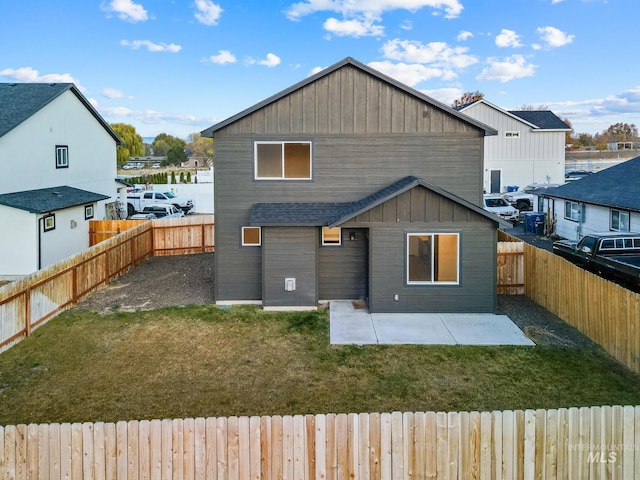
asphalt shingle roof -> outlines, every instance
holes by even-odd
[[[117,135],[87,100],[72,83],[0,83],[0,138],[68,90],[71,90],[90,112],[115,140],[120,145],[121,141]]]
[[[544,110],[528,110],[526,111],[508,111],[512,114],[535,126],[542,130],[570,130],[570,127],[566,124],[556,115],[552,111]]]
[[[257,226],[337,226],[374,207],[416,186],[421,185],[498,223],[504,224],[500,218],[467,201],[460,198],[422,179],[412,176],[407,176],[374,193],[355,202],[328,203],[257,203],[253,205],[250,217],[250,225]]]
[[[49,212],[108,199],[109,197],[104,195],[67,186],[49,187],[48,188],[18,192],[9,193],[0,195],[0,205],[3,205],[37,214]]]
[[[545,196],[565,199],[611,207],[616,207],[629,210],[640,211],[640,156],[574,181],[549,191]]]

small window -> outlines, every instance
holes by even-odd
[[[55,147],[56,157],[56,168],[68,168],[69,164],[68,153],[68,146],[63,146],[59,145]]]
[[[565,201],[565,219],[578,222],[580,219],[580,205],[575,202]]]
[[[92,219],[94,216],[94,206],[92,205],[85,205],[84,210],[84,212],[85,220]]]
[[[311,179],[311,142],[255,142],[255,178],[265,180],[274,180],[285,179],[283,180],[298,179],[307,180]]]
[[[242,227],[242,246],[261,246],[261,227]]]
[[[506,131],[505,134],[505,138],[519,138],[520,136],[520,132],[518,131]]]
[[[444,284],[459,284],[459,234],[439,234],[418,233],[407,235],[407,285]]]
[[[610,229],[614,231],[628,232],[630,228],[630,215],[628,211],[624,211],[613,209],[611,209],[610,225]]]
[[[43,217],[44,229],[45,232],[50,231],[55,229],[55,217],[54,213]]]
[[[332,228],[328,227],[322,227],[322,245],[328,246],[333,245],[341,245],[341,228],[339,227]]]

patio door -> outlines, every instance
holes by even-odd
[[[318,284],[318,296],[319,300],[358,299],[367,299],[368,295],[368,228],[341,228],[341,244],[320,246],[318,256],[319,261],[318,268],[319,277]]]

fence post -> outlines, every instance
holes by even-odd
[[[30,293],[31,289],[27,288],[25,291],[25,319],[26,329],[25,327],[27,337],[30,336],[31,332],[30,315]]]

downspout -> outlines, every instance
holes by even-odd
[[[42,269],[41,268],[41,259],[42,255],[41,248],[42,228],[43,222],[43,217],[38,218],[38,234],[37,238],[38,248],[38,270]]]

